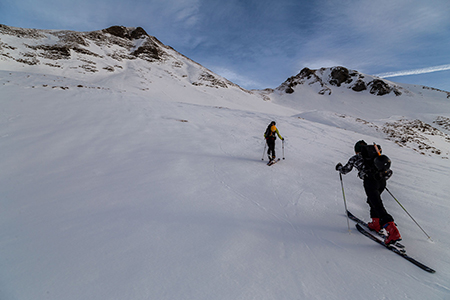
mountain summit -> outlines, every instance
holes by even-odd
[[[90,75],[97,79],[102,77],[120,74],[133,67],[135,71],[135,76],[139,77],[142,89],[148,88],[149,81],[144,79],[152,68],[157,68],[162,64],[165,73],[180,81],[186,81],[192,85],[227,88],[236,85],[187,58],[170,47],[165,45],[156,38],[149,35],[142,27],[133,27],[113,26],[102,30],[86,32],[79,32],[64,30],[44,30],[19,28],[0,25],[0,61],[4,70],[21,70],[36,73],[59,75],[82,79]]]
[[[151,61],[162,60],[167,53],[164,50],[165,46],[154,37],[148,35],[141,27],[133,28],[129,28],[121,26],[113,26],[104,30],[87,32],[27,29],[10,27],[4,25],[0,25],[0,32],[3,36],[2,40],[6,40],[1,45],[4,58],[24,64],[35,65],[41,64],[57,68],[63,68],[62,62],[56,63],[59,60],[67,60],[71,58],[85,59],[90,56],[98,58],[102,58],[109,57],[118,61],[125,59],[133,59],[140,58],[144,60]],[[96,68],[86,68],[91,72],[97,72]],[[112,48],[109,52],[104,48]]]
[[[348,69],[339,65],[338,67],[328,68],[322,68],[318,70],[312,70],[308,68],[303,69],[295,76],[289,78],[277,89],[289,94],[294,93],[296,85],[308,85],[315,86],[319,89],[318,93],[322,95],[329,95],[333,92],[331,86],[348,88],[356,92],[368,90],[372,95],[381,96],[393,93],[398,96],[402,94],[402,87],[393,83],[371,76],[362,74],[357,71]]]

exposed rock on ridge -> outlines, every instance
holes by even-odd
[[[141,27],[133,28],[128,28],[121,26],[113,26],[103,30],[102,31],[121,38],[125,38],[131,40],[133,40],[147,37],[149,36],[146,31],[142,28]]]
[[[333,86],[340,88],[346,88],[351,89],[356,92],[360,92],[368,90],[370,94],[381,96],[389,94],[392,92],[397,96],[402,94],[399,87],[381,79],[370,76],[370,77],[353,70],[350,70],[344,67],[338,66],[339,67],[327,68],[322,68],[318,70],[312,70],[308,68],[302,69],[298,75],[289,78],[281,85],[277,89],[277,90],[290,94],[295,92],[295,87],[299,85],[314,85],[318,87],[318,93],[324,95],[330,95],[333,90]]]
[[[73,52],[98,57],[104,56],[89,49],[94,44],[99,47],[107,47],[118,46],[125,49],[119,49],[106,54],[108,56],[116,60],[140,58],[151,62],[164,59],[166,55],[164,50],[165,46],[154,37],[148,35],[141,27],[133,28],[129,28],[121,26],[115,26],[99,31],[84,32],[45,30],[28,29],[16,28],[3,25],[0,25],[0,33],[25,39],[32,39],[24,44],[29,49],[34,51],[25,52],[13,57],[7,50],[14,50],[17,48],[4,42],[0,43],[0,55],[4,57],[13,58],[19,62],[31,65],[37,64],[41,62],[40,58],[55,60],[62,59],[68,59],[72,57]],[[143,39],[143,42],[136,48],[136,40]]]
[[[26,67],[28,71],[36,70],[35,66],[46,68],[50,74],[59,75],[64,69],[64,76],[83,74],[108,74],[125,70],[129,61],[137,61],[139,66],[136,76],[143,79],[145,74],[151,73],[155,63],[166,65],[165,72],[170,76],[196,86],[204,86],[218,88],[227,88],[231,86],[238,86],[221,77],[179,53],[171,47],[165,45],[156,38],[149,35],[142,27],[134,27],[114,26],[101,30],[86,32],[80,32],[65,30],[49,30],[29,29],[12,27],[0,24],[0,61],[6,62],[12,70],[21,67]],[[145,79],[140,82],[144,89],[151,80]]]

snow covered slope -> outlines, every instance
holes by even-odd
[[[448,142],[450,107],[445,93],[416,87],[407,87],[409,94],[376,96],[367,91],[357,92],[344,86],[331,88],[331,95],[321,95],[309,85],[297,85],[290,94],[281,91],[245,91],[165,47],[160,48],[174,57],[150,62],[143,58],[124,58],[112,64],[108,55],[92,58],[98,72],[87,72],[71,49],[71,58],[54,60],[63,67],[46,66],[38,55],[39,64],[31,65],[18,62],[11,35],[3,35],[0,68],[0,140],[2,155],[0,161],[1,226],[0,289],[1,299],[359,299],[447,299],[450,295],[449,184]],[[396,220],[409,254],[435,269],[435,274],[427,273],[364,237],[355,230],[348,232],[339,178],[333,167],[338,162],[345,162],[352,154],[353,143],[360,139],[381,144],[384,152],[391,158],[394,175],[389,181],[389,188],[432,238],[432,243],[388,194],[383,196],[386,207]],[[284,150],[277,140],[277,156],[287,158],[270,168],[261,161],[264,148],[263,132],[270,120],[276,120],[281,134],[286,138]],[[353,213],[368,220],[368,210],[361,182],[354,172],[344,177],[347,205]],[[394,133],[411,131],[412,142],[398,140],[383,128],[395,128]],[[430,138],[427,143],[441,152],[419,148],[415,134]],[[88,50],[98,54],[118,46],[95,46],[90,43]],[[226,85],[215,85],[199,79],[204,72]],[[411,120],[419,120],[434,127],[427,133]],[[402,125],[404,129],[386,126],[389,122]],[[114,72],[103,69],[103,64],[113,66]]]

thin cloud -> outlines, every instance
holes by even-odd
[[[397,77],[401,76],[416,75],[430,73],[442,71],[450,70],[450,64],[436,66],[424,68],[412,70],[408,70],[384,73],[373,75],[381,78]]]

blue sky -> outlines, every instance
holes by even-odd
[[[44,29],[63,29],[79,31],[90,31],[103,29],[113,25],[121,25],[129,27],[143,27],[147,32],[188,57],[245,88],[252,89],[275,88],[291,76],[296,75],[304,66],[313,69],[323,67],[342,66],[368,74],[386,76],[390,81],[425,85],[450,91],[450,0],[306,0],[225,0],[70,0],[0,0],[0,24],[18,27]]]

